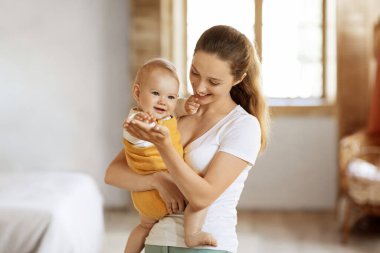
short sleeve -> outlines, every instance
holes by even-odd
[[[260,149],[261,145],[261,130],[260,125],[256,117],[249,115],[245,115],[233,121],[228,124],[220,137],[220,145],[219,150],[233,155],[239,158],[248,162],[249,164],[254,165]]]

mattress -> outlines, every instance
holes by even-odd
[[[32,252],[43,253],[97,253],[101,251],[104,234],[103,200],[96,184],[90,176],[80,173],[70,172],[6,173],[0,172],[0,253],[28,253]]]

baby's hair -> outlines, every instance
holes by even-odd
[[[136,75],[135,82],[133,83],[142,84],[144,79],[146,76],[146,74],[154,70],[155,69],[160,69],[165,70],[172,76],[177,80],[178,84],[180,83],[178,75],[175,67],[174,64],[167,60],[163,58],[154,58],[149,60],[142,65],[138,71]]]

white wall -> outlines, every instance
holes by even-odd
[[[123,204],[128,193],[103,185],[104,170],[112,158],[121,148],[120,138],[121,134],[120,127],[131,100],[129,96],[128,35],[128,0],[42,0],[26,1],[0,0],[0,160],[0,170],[76,170],[88,173],[96,179],[106,196],[106,204]]]
[[[256,165],[250,173],[245,186],[239,205],[240,209],[247,209],[251,208],[264,210],[273,209],[286,209],[290,210],[303,209],[331,209],[334,207],[337,187],[337,126],[336,118],[332,116],[284,116],[272,118],[270,142],[266,151],[257,161]]]

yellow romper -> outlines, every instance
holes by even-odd
[[[148,147],[139,147],[129,142],[124,137],[123,142],[126,159],[130,168],[137,173],[143,175],[151,174],[160,171],[167,171],[166,167],[157,149],[153,144]],[[165,203],[163,201],[156,190],[148,190],[150,191],[131,192],[132,201],[135,207],[140,214],[153,219],[159,219],[168,214]],[[158,120],[158,124],[165,126],[169,129],[170,136],[172,144],[181,156],[183,158],[183,149],[179,132],[177,128],[177,121],[175,117],[171,117],[170,119],[164,120]]]

